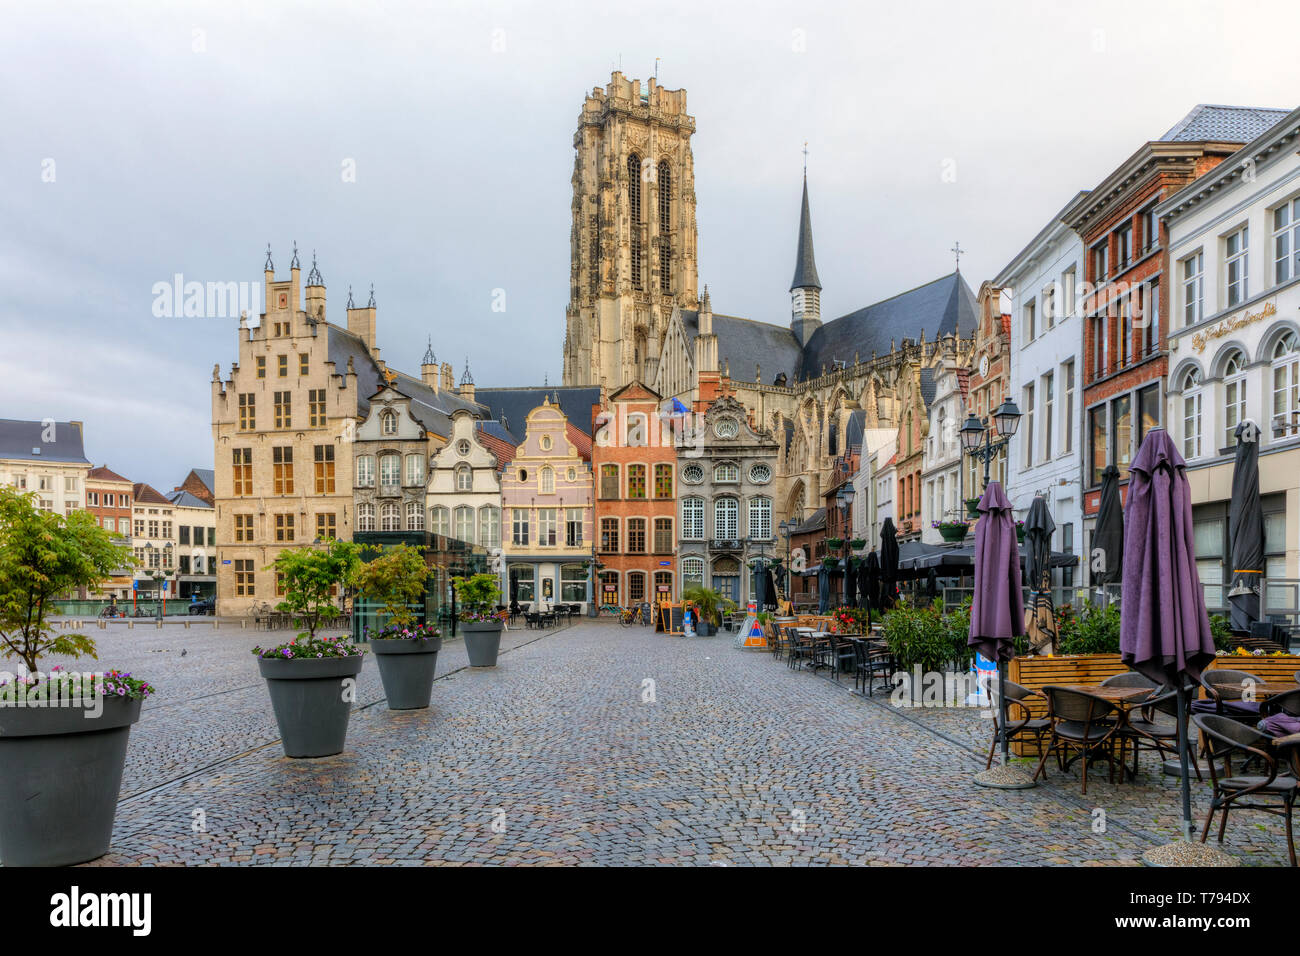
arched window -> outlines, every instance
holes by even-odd
[[[401,457],[396,454],[385,454],[380,457],[380,486],[393,487],[400,485],[400,469]]]
[[[473,487],[473,473],[471,468],[467,465],[462,464],[456,467],[455,474],[455,483],[457,491],[472,491]]]
[[[444,506],[436,506],[430,509],[430,529],[432,533],[444,536],[450,536],[450,513],[448,508]]]
[[[384,411],[381,416],[381,433],[385,436],[393,436],[397,434],[397,417],[395,413],[391,411]]]
[[[725,540],[736,540],[738,536],[738,500],[730,497],[719,497],[715,502],[714,538]]]
[[[489,548],[501,547],[501,522],[500,509],[492,505],[484,505],[479,510],[479,544]]]
[[[630,214],[630,241],[631,279],[634,289],[643,290],[643,255],[641,231],[642,217],[642,208],[641,158],[637,153],[631,153],[627,160],[629,210]]]
[[[475,513],[473,508],[468,506],[460,506],[454,510],[454,523],[453,536],[457,539],[469,543],[474,543],[475,519]]]
[[[400,510],[398,505],[392,501],[381,505],[380,518],[380,531],[397,531],[401,530],[400,521]]]
[[[722,483],[734,483],[739,481],[739,470],[736,464],[727,462],[723,462],[715,466],[714,473],[714,481]]]
[[[1283,435],[1295,435],[1300,428],[1300,338],[1292,331],[1287,331],[1278,340],[1272,351],[1272,383],[1273,394],[1272,411],[1274,427]]]
[[[424,531],[424,515],[422,505],[418,502],[408,502],[406,505],[406,531]]]
[[[375,531],[375,509],[373,504],[365,503],[357,505],[357,531]]]
[[[1234,351],[1223,366],[1224,397],[1224,421],[1225,447],[1233,446],[1236,440],[1234,434],[1236,427],[1245,417],[1246,378],[1244,355],[1239,351]]]
[[[695,585],[702,585],[704,580],[704,560],[700,557],[691,556],[682,558],[681,563],[682,587],[686,588]]]
[[[646,600],[646,576],[644,572],[638,571],[631,571],[627,575],[628,599],[630,603],[637,604]]]
[[[668,161],[661,161],[658,166],[659,230],[660,282],[660,291],[665,294],[670,294],[672,290],[671,215],[671,173]]]

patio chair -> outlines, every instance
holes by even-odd
[[[1131,712],[1127,721],[1119,730],[1124,743],[1132,742],[1134,751],[1133,776],[1137,776],[1140,751],[1145,743],[1150,745],[1146,749],[1156,751],[1162,759],[1168,750],[1169,757],[1176,757],[1178,736],[1177,717],[1177,693],[1175,688],[1163,685]],[[1202,779],[1200,764],[1195,760],[1191,760],[1198,780]],[[1187,690],[1194,691],[1194,685],[1188,685]]]
[[[1008,680],[1004,681],[1008,719],[1007,724],[1007,740],[1012,743],[1018,738],[1032,738],[1041,750],[1044,735],[1050,733],[1052,722],[1049,717],[1037,718],[1032,715],[1028,702],[1032,700],[1044,700],[1043,694]],[[993,707],[993,735],[986,763],[986,770],[990,768],[1000,743],[999,736],[1000,708]],[[996,700],[997,678],[982,678],[984,690],[992,700]]]
[[[1118,723],[1115,718],[1116,708],[1111,702],[1092,694],[1054,685],[1048,685],[1041,689],[1048,700],[1048,716],[1051,721],[1049,746],[1044,750],[1033,779],[1045,772],[1045,764],[1051,752],[1056,752],[1060,769],[1064,773],[1073,759],[1083,758],[1082,791],[1086,796],[1088,765],[1099,753],[1108,759],[1110,783],[1114,784],[1114,744]],[[1077,751],[1074,757],[1067,759],[1070,750]]]
[[[862,689],[870,696],[874,696],[874,683],[878,676],[888,682],[894,670],[893,656],[884,644],[866,639],[858,639],[853,642],[855,654],[855,690],[861,682]]]
[[[1205,842],[1215,813],[1222,811],[1218,833],[1218,842],[1223,843],[1229,811],[1233,809],[1258,810],[1285,817],[1290,865],[1298,865],[1293,835],[1292,812],[1297,799],[1297,774],[1300,770],[1300,734],[1283,739],[1288,742],[1279,748],[1275,739],[1226,715],[1196,714],[1192,719],[1200,730],[1210,755],[1210,770],[1213,789],[1212,801],[1201,835],[1201,842]],[[1247,760],[1258,760],[1265,772],[1257,775],[1228,775],[1228,759],[1235,754],[1240,754]],[[1224,760],[1225,774],[1221,776],[1216,761]]]
[[[1300,717],[1300,685],[1294,690],[1285,692],[1274,696],[1265,700],[1260,703],[1260,715],[1264,718],[1278,714],[1284,714],[1294,717]]]
[[[1262,678],[1245,671],[1217,668],[1203,672],[1199,682],[1209,695],[1209,699],[1192,701],[1191,712],[1195,714],[1213,714],[1230,717],[1253,724],[1259,719],[1259,702],[1242,700],[1247,682],[1259,682]]]
[[[1154,690],[1158,687],[1157,683],[1146,676],[1135,671],[1131,671],[1111,676],[1101,681],[1100,686],[1105,687],[1132,688],[1149,688]]]

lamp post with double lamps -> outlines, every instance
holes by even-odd
[[[857,494],[851,483],[846,482],[836,493],[835,499],[840,511],[841,520],[839,530],[842,535],[844,570],[845,579],[842,591],[842,596],[847,597],[848,576],[851,572],[851,508]]]
[[[990,482],[990,463],[1001,449],[1008,445],[1017,430],[1022,414],[1009,395],[991,416],[999,437],[995,440],[991,436],[992,430],[972,412],[960,430],[962,448],[970,457],[983,462],[983,488]]]
[[[791,535],[797,526],[795,522],[788,520],[782,520],[777,527],[785,542],[786,558],[784,570],[787,601],[792,602],[793,577],[792,564]]]

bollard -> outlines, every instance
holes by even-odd
[[[183,622],[183,624],[185,629],[189,629],[191,625],[190,621],[187,620]]]
[[[218,629],[219,627],[219,621],[214,617],[212,624],[214,629]]]
[[[128,621],[127,624],[128,629],[133,629],[134,627],[134,621]]]
[[[163,621],[156,621],[155,624],[156,629],[161,629],[163,625]]]
[[[241,629],[246,629],[248,625],[248,623],[246,619],[241,619]]]

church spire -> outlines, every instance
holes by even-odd
[[[791,329],[801,346],[807,346],[814,333],[821,327],[820,308],[820,293],[822,288],[815,264],[806,171],[803,180],[802,201],[795,272],[790,289],[792,314]]]
[[[804,177],[795,271],[790,290],[803,289],[822,289],[816,268],[812,235],[806,171]]]

